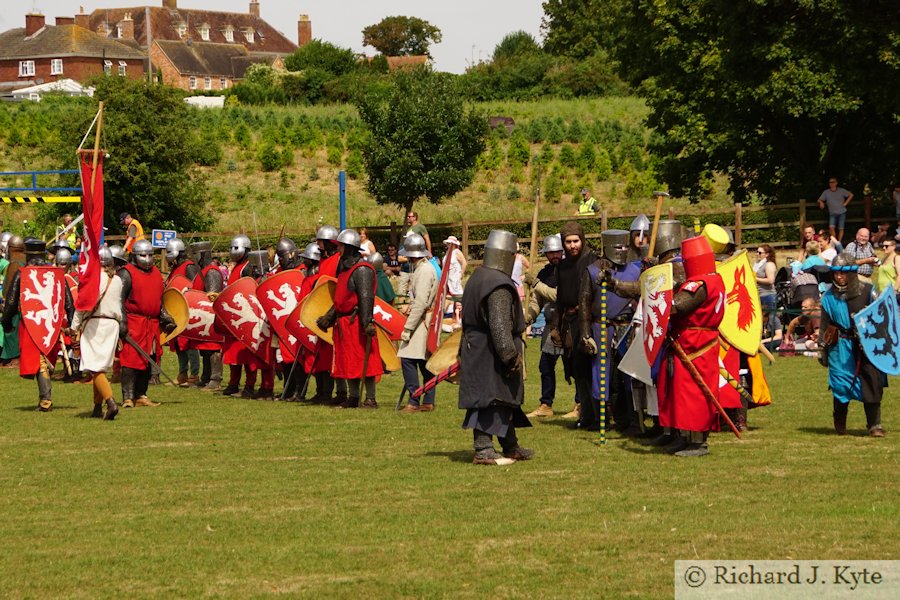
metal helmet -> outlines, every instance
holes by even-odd
[[[283,237],[276,243],[275,253],[278,258],[279,264],[285,265],[291,262],[297,254],[297,247],[295,243],[291,238]]]
[[[545,254],[548,252],[560,252],[564,251],[560,234],[557,233],[544,238],[543,242],[543,246],[540,251],[541,254]]]
[[[123,247],[119,245],[113,245],[109,246],[109,250],[113,259],[114,263],[118,266],[123,266],[127,264],[127,258]]]
[[[680,249],[682,244],[682,226],[680,222],[676,220],[661,220],[657,229],[657,236],[654,251],[657,257],[668,251]]]
[[[500,271],[511,277],[515,261],[515,257],[517,250],[517,236],[511,232],[503,230],[491,230],[488,235],[485,246],[483,266]]]
[[[199,242],[195,242],[190,245],[191,256],[199,263],[211,259],[212,249],[212,243],[209,241],[201,241]]]
[[[26,259],[26,262],[31,259],[45,259],[46,255],[46,243],[38,238],[30,237],[24,240],[24,251]]]
[[[181,239],[175,238],[168,241],[165,248],[165,256],[167,261],[171,264],[175,263],[179,258],[186,255],[186,247],[184,243]]]
[[[13,235],[10,231],[5,231],[0,234],[0,258],[5,258],[7,251],[7,242]]]
[[[153,265],[153,248],[151,242],[147,240],[137,240],[132,247],[131,253],[133,257],[133,262],[140,268],[144,270],[149,270]]]
[[[357,248],[360,248],[362,244],[360,235],[355,229],[343,229],[338,235],[335,241],[346,246],[352,246]]]
[[[832,260],[830,271],[832,285],[834,292],[837,297],[845,300],[854,298],[862,292],[862,286],[858,276],[858,268],[854,254],[843,252]],[[838,273],[842,273],[846,275],[846,283],[842,285],[838,283],[834,276]]]
[[[724,254],[728,249],[729,245],[734,246],[734,239],[731,231],[716,224],[712,223],[707,223],[702,230],[701,235],[706,238],[715,254]]]
[[[629,231],[615,229],[601,232],[603,256],[616,265],[620,266],[626,264],[628,253],[628,247],[630,235]]]
[[[382,257],[381,253],[376,251],[376,252],[368,256],[366,259],[376,270],[383,270],[384,262],[383,255]]]
[[[651,223],[649,219],[645,214],[641,213],[636,216],[632,222],[630,226],[629,230],[633,232],[636,231],[641,231],[646,234],[651,231]]]
[[[113,265],[113,256],[111,251],[109,247],[103,247],[99,248],[99,259],[101,266],[107,267]]]
[[[321,261],[321,251],[316,243],[309,243],[305,248],[302,254],[301,253],[301,257],[307,260],[316,261]]]
[[[428,256],[427,247],[423,236],[414,233],[407,236],[404,241],[404,246],[405,256],[408,258],[423,258]]]
[[[250,251],[247,256],[249,264],[256,270],[259,275],[262,275],[268,272],[269,268],[269,260],[268,251],[264,250],[260,250],[256,251]]]
[[[324,225],[319,227],[316,233],[316,240],[336,241],[339,234],[338,229],[330,225]]]
[[[59,248],[55,255],[55,262],[56,266],[61,267],[67,268],[71,266],[73,257],[70,248]]]
[[[248,236],[242,234],[233,238],[230,243],[230,256],[232,261],[239,262],[243,260],[251,249],[252,246],[251,241]]]

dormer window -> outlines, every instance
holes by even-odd
[[[243,33],[247,43],[251,43],[251,44],[255,42],[255,34],[253,29],[245,29]]]
[[[180,38],[184,38],[187,32],[187,25],[184,23],[180,23],[177,27],[177,31],[178,35]]]
[[[202,24],[198,30],[202,41],[210,41],[210,28],[208,24]]]
[[[225,29],[223,33],[224,33],[225,40],[228,42],[234,42],[234,30],[233,28],[229,26],[229,27]]]
[[[122,39],[124,37],[124,33],[123,28],[121,25],[117,25],[116,30],[116,36],[118,39]]]

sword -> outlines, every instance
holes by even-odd
[[[308,389],[309,382],[313,375],[313,373],[308,373],[303,386],[300,392],[299,396],[301,399],[304,398]],[[313,358],[313,364],[314,366],[319,355],[319,346],[317,343]],[[317,389],[317,395],[321,391]]]
[[[126,335],[124,341],[131,345],[143,359],[147,361],[151,370],[151,374],[156,375],[162,374],[173,386],[179,386],[176,382],[164,372],[152,357],[143,350],[140,346],[130,335]]]
[[[365,382],[366,378],[367,368],[369,360],[373,336],[366,335],[365,350],[364,358],[362,367],[362,371],[360,381],[360,387],[363,388],[365,387]],[[364,389],[360,389],[361,393],[364,393]]]
[[[285,380],[282,392],[280,398],[280,400],[284,401],[286,392],[294,378],[295,370],[299,361],[301,354],[300,350],[301,350],[299,343],[295,354],[295,358],[293,362],[290,370],[286,379]]]
[[[395,410],[398,411],[401,409],[402,403],[405,396],[407,392],[407,389],[405,385],[402,388],[402,389],[395,407]]]

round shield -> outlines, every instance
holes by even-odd
[[[389,372],[401,371],[401,362],[397,354],[397,350],[394,344],[389,338],[385,330],[380,327],[376,327],[376,337],[378,344],[378,348],[385,370]]]
[[[458,361],[458,355],[462,337],[462,330],[458,329],[442,342],[426,363],[426,367],[432,374],[438,374],[444,371]]]
[[[329,278],[320,278],[315,287],[303,301],[299,309],[299,318],[302,324],[327,343],[333,345],[332,330],[322,330],[315,321],[320,317],[324,316],[333,305],[333,300],[336,287],[336,280]]]
[[[189,318],[189,309],[188,304],[181,290],[174,288],[169,288],[163,292],[162,301],[166,310],[176,323],[176,328],[170,333],[162,333],[159,340],[164,344],[173,339],[183,332],[187,326]]]

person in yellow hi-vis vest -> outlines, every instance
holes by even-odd
[[[576,214],[580,216],[594,215],[598,207],[598,204],[595,198],[593,198],[587,188],[582,188],[581,191],[582,200],[579,206]]]
[[[70,229],[68,229],[73,220],[72,214],[63,214],[62,221],[62,225],[57,226],[56,237],[57,241],[61,240],[66,242],[71,250],[76,250],[77,235],[74,227]]]
[[[126,227],[126,239],[124,245],[124,250],[126,253],[130,252],[132,247],[136,241],[143,240],[145,239],[144,231],[141,223],[127,212],[120,213],[120,224]]]

